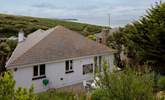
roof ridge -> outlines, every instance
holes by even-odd
[[[39,32],[39,31],[43,33],[44,31],[45,33],[45,30],[39,29],[35,31],[28,35],[27,34],[27,38],[31,36],[34,32]]]

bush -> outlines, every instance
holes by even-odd
[[[74,93],[70,91],[58,90],[48,90],[50,91],[39,93],[38,96],[38,100],[86,100],[86,97],[84,93],[78,94],[80,93]]]
[[[153,90],[153,74],[148,71],[146,71],[143,73],[135,71],[129,68],[124,69],[126,70],[116,72],[110,71],[108,65],[106,64],[104,64],[103,73],[99,73],[95,76],[99,77],[99,81],[96,80],[97,82],[98,87],[100,87],[99,90],[97,88],[92,94],[92,99],[95,100],[109,100],[107,99],[116,100],[152,100],[154,99]]]
[[[106,94],[105,90],[102,89],[99,89],[95,90],[92,94],[92,95],[91,99],[94,100],[109,100],[109,99],[106,95]]]
[[[92,40],[96,41],[96,35],[88,35],[88,38]]]
[[[165,90],[165,77],[163,76],[159,78],[161,79],[158,80],[158,88],[161,90]]]
[[[19,87],[17,90],[15,87],[15,81],[14,81],[11,73],[9,72],[5,72],[3,76],[2,74],[0,77],[0,100],[35,100],[37,99],[33,91],[33,87],[32,87],[29,89]]]

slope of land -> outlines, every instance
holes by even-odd
[[[40,18],[35,17],[21,16],[17,16],[4,14],[0,14],[0,37],[4,37],[17,36],[18,31],[22,28],[25,31],[26,35],[27,35],[32,32],[38,29],[42,29],[45,30],[49,28],[54,27],[57,25],[62,25],[72,30],[77,31],[83,34],[83,35],[87,35],[95,33],[100,32],[101,28],[101,26],[93,25],[82,23],[73,22],[61,20],[56,19]]]

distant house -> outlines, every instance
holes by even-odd
[[[16,81],[16,87],[22,86],[23,87],[29,88],[33,83],[35,91],[35,92],[39,92],[47,90],[49,88],[58,88],[71,85],[82,82],[84,80],[91,80],[93,77],[93,73],[94,73],[97,66],[100,71],[102,70],[101,63],[102,63],[102,59],[106,59],[111,69],[113,66],[114,55],[113,54],[115,51],[102,44],[98,43],[87,38],[74,31],[68,29],[63,27],[64,26],[57,26],[55,27],[45,31],[40,29],[32,33],[25,38],[24,35],[23,31],[19,32],[19,34],[18,41],[19,41],[18,45],[11,56],[6,65],[6,68],[12,71],[13,72],[13,76]]]

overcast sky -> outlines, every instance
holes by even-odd
[[[147,8],[151,7],[151,5],[154,5],[156,1],[160,1],[158,0],[0,0],[0,13],[4,13],[20,15],[33,16],[38,17],[57,18],[63,19],[72,18],[78,19],[81,22],[89,23],[93,24],[102,25],[108,25],[108,14],[112,15],[111,16],[111,26],[115,27],[116,26],[122,26],[130,22],[139,18],[144,14]],[[165,1],[165,0],[161,0],[164,1]]]

